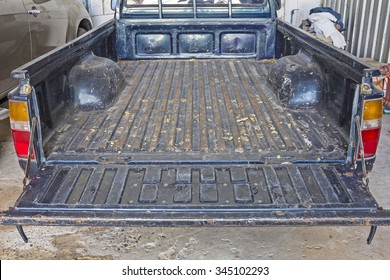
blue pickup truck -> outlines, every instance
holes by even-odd
[[[137,226],[278,226],[363,225],[371,227],[368,242],[372,240],[378,226],[390,225],[390,211],[381,208],[370,193],[368,176],[374,164],[381,128],[383,92],[372,82],[380,76],[380,72],[354,57],[277,18],[278,0],[177,1],[153,0],[138,1],[124,0],[111,2],[116,14],[112,20],[40,58],[13,71],[12,76],[19,79],[19,87],[9,95],[11,129],[17,155],[26,175],[24,191],[13,208],[0,214],[0,224],[15,225],[24,238],[22,225]]]

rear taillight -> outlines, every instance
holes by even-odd
[[[363,104],[363,115],[361,127],[362,133],[362,139],[364,150],[364,157],[369,158],[375,156],[379,141],[383,111],[383,98],[378,98],[380,99],[365,100]],[[360,151],[360,147],[358,157],[361,158]]]
[[[9,100],[9,108],[10,120],[11,132],[13,139],[15,150],[18,157],[27,159],[28,155],[29,145],[31,132],[29,120],[28,106],[26,101],[21,101]],[[34,153],[32,153],[32,159],[34,159]]]

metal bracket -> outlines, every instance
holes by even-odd
[[[21,225],[16,225],[16,227],[21,237],[25,243],[28,243],[28,239]]]
[[[32,121],[31,133],[30,135],[28,151],[28,156],[25,171],[25,176],[23,180],[23,187],[24,189],[27,185],[27,181],[29,178],[31,159],[33,152],[33,142],[35,135],[35,131],[37,123],[37,118],[33,116]]]
[[[360,116],[358,115],[356,115],[355,120],[356,127],[358,139],[358,144],[360,148],[360,153],[362,165],[362,177],[363,183],[366,188],[368,188],[369,181],[366,166],[366,162],[364,152],[364,148],[363,144],[362,133],[360,123]]]
[[[370,232],[368,237],[367,240],[367,244],[371,244],[371,243],[373,240],[375,236],[377,228],[377,226],[371,226]]]

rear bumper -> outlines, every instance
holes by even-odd
[[[304,210],[300,211],[294,210],[290,210],[266,211],[256,212],[252,209],[247,211],[215,210],[201,211],[203,210],[181,212],[166,209],[158,211],[134,211],[130,212],[95,210],[97,211],[60,211],[54,210],[46,211],[11,211],[0,213],[0,223],[4,225],[30,225],[53,226],[114,226],[118,227],[139,226],[162,226],[166,227],[187,226],[385,226],[390,225],[390,211],[386,210],[379,210],[375,211],[362,209],[351,211],[315,210],[317,211]]]

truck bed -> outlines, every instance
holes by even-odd
[[[295,110],[281,106],[267,83],[267,73],[274,60],[255,60],[255,54],[245,57],[240,54],[228,54],[240,59],[221,59],[218,52],[211,54],[212,59],[158,59],[156,53],[136,52],[123,47],[119,57],[125,59],[117,62],[123,71],[126,82],[125,88],[107,108],[84,111],[71,107],[73,103],[66,99],[69,89],[59,90],[60,98],[56,99],[55,92],[62,79],[58,73],[51,78],[52,68],[40,65],[30,65],[44,70],[48,78],[43,81],[39,74],[30,79],[39,81],[37,96],[47,101],[40,109],[49,113],[39,115],[46,117],[44,136],[45,157],[38,171],[23,191],[14,208],[0,214],[0,224],[29,225],[87,225],[144,226],[217,225],[245,226],[268,225],[389,225],[389,212],[380,208],[359,174],[353,172],[346,162],[348,130],[349,124],[336,122],[343,107],[329,108],[324,107],[337,102],[323,102],[323,107]],[[105,28],[95,31],[90,38],[84,37],[74,46],[69,45],[60,56],[54,52],[50,66],[64,65],[60,72],[65,76],[81,54],[96,42],[105,42],[101,37],[114,32],[115,21]],[[253,31],[259,43],[256,50],[263,50],[266,32]],[[220,39],[220,29],[231,30],[229,26],[221,27],[214,24],[215,36],[199,37]],[[166,25],[175,31],[186,32],[180,24],[169,21]],[[267,22],[261,24],[246,27],[258,30],[273,29]],[[142,30],[151,26],[146,22],[122,31]],[[206,27],[197,23],[188,30],[202,33]],[[176,32],[174,36],[164,35],[168,46],[177,46],[169,38],[178,38]],[[233,38],[246,36],[247,30],[241,35],[234,33]],[[142,56],[151,56],[146,60],[136,60]],[[184,45],[189,44],[188,37],[184,36]],[[146,46],[149,41],[141,37]],[[218,45],[231,46],[226,42]],[[233,28],[242,28],[239,23]],[[173,57],[181,56],[176,52]]]
[[[124,161],[139,162],[177,162],[190,161],[213,162],[234,161],[267,162],[274,161],[278,162],[306,160],[315,161],[344,159],[346,150],[346,135],[339,130],[328,115],[313,108],[297,110],[288,109],[279,105],[274,95],[268,87],[266,79],[267,69],[274,61],[242,60],[217,60],[183,60],[123,61],[119,62],[126,79],[126,88],[107,110],[77,111],[67,114],[46,147],[49,160],[113,161],[119,163]]]
[[[383,217],[376,213],[377,204],[360,180],[344,167],[345,142],[343,133],[318,109],[293,110],[280,106],[267,86],[266,73],[273,61],[240,60],[209,60],[180,60],[124,61],[118,62],[126,77],[126,88],[108,109],[68,113],[46,146],[48,160],[29,184],[16,205],[8,222],[22,224],[135,225],[197,225],[211,223],[215,225],[348,224],[360,224],[368,217],[381,221]]]

